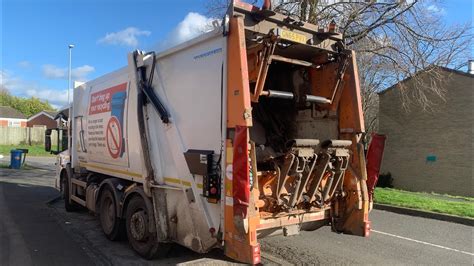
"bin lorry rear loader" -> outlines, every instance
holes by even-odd
[[[104,233],[110,240],[117,240],[125,231],[132,248],[141,256],[149,258],[165,254],[171,243],[177,243],[201,253],[220,247],[228,257],[245,263],[256,264],[260,262],[259,238],[277,234],[294,235],[303,230],[314,230],[324,225],[330,225],[334,231],[367,237],[370,230],[369,212],[370,201],[365,158],[361,137],[365,131],[355,53],[346,48],[341,34],[337,33],[333,22],[327,27],[318,27],[272,11],[267,4],[260,8],[234,0],[222,22],[214,25],[215,30],[160,53],[135,51],[129,54],[126,67],[76,87],[68,121],[69,148],[59,154],[57,185],[64,194],[66,209],[70,211],[82,206],[97,214]]]

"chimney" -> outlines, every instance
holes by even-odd
[[[468,73],[474,75],[474,60],[469,60],[468,63]]]

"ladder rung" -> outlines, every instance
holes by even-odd
[[[71,179],[71,183],[77,185],[81,187],[86,188],[87,184],[86,182],[73,178]]]
[[[71,200],[72,200],[81,205],[85,207],[86,205],[86,201],[85,201],[74,195],[70,195]]]

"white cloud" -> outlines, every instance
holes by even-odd
[[[62,79],[66,77],[67,75],[67,68],[60,68],[54,65],[47,64],[42,66],[42,71],[44,76],[49,79]]]
[[[198,13],[190,12],[186,16],[168,35],[166,39],[158,43],[155,50],[163,50],[167,48],[171,47],[184,42],[213,29],[212,22],[216,19],[212,18],[209,18]]]
[[[427,5],[427,10],[431,12],[441,14],[439,15],[444,15],[446,13],[445,9],[437,6],[438,5],[432,4],[428,6]]]
[[[126,46],[137,47],[139,42],[137,37],[142,36],[148,36],[152,33],[151,32],[146,30],[141,30],[137,28],[133,27],[129,27],[125,29],[117,32],[108,33],[102,38],[98,40],[98,43],[113,45],[121,45]]]
[[[47,64],[42,66],[42,70],[43,76],[44,76],[49,79],[67,79],[68,77],[68,69],[49,64]],[[82,65],[84,66],[77,67],[72,69],[71,74],[73,80],[84,80],[86,79],[88,74],[89,74],[95,70],[95,68],[89,65]]]
[[[72,78],[77,81],[85,80],[88,74],[92,73],[96,69],[92,66],[88,65],[84,65],[76,68],[73,68],[71,74]]]
[[[7,70],[0,70],[0,87],[7,89],[11,93],[16,96],[25,97],[36,97],[42,100],[46,100],[56,108],[62,106],[64,106],[67,102],[67,89],[63,90],[53,89],[52,88],[40,87],[36,82],[26,81],[16,76]]]
[[[18,62],[18,66],[25,69],[30,68],[32,66],[30,62],[25,60],[23,61]]]
[[[32,84],[30,83],[25,81],[16,76],[15,76],[9,71],[5,69],[1,70],[0,71],[0,83],[2,87],[7,89],[11,92],[17,91],[21,93],[25,87],[26,87]]]
[[[53,105],[53,107],[57,108],[66,105],[68,99],[67,98],[67,90],[64,90],[64,92],[61,92],[57,90],[45,88],[41,88],[43,89],[30,89],[26,90],[26,96],[31,97],[35,97],[44,100],[46,100]],[[71,97],[72,99],[72,94]]]

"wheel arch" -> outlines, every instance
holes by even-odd
[[[133,197],[138,196],[142,198],[145,203],[147,210],[150,214],[148,218],[149,228],[152,229],[152,232],[156,231],[154,211],[153,204],[151,200],[145,193],[142,186],[134,186],[133,188],[128,191],[127,192],[123,201],[121,214],[124,219],[125,217],[128,204]]]
[[[125,191],[124,193],[125,189],[129,184],[128,184],[122,180],[117,178],[106,178],[101,182],[97,191],[97,195],[95,199],[95,209],[97,213],[99,209],[100,199],[100,198],[104,190],[108,189],[111,191],[115,201],[116,205],[116,211],[117,217],[122,218],[122,205],[123,207],[122,200],[124,199]]]

